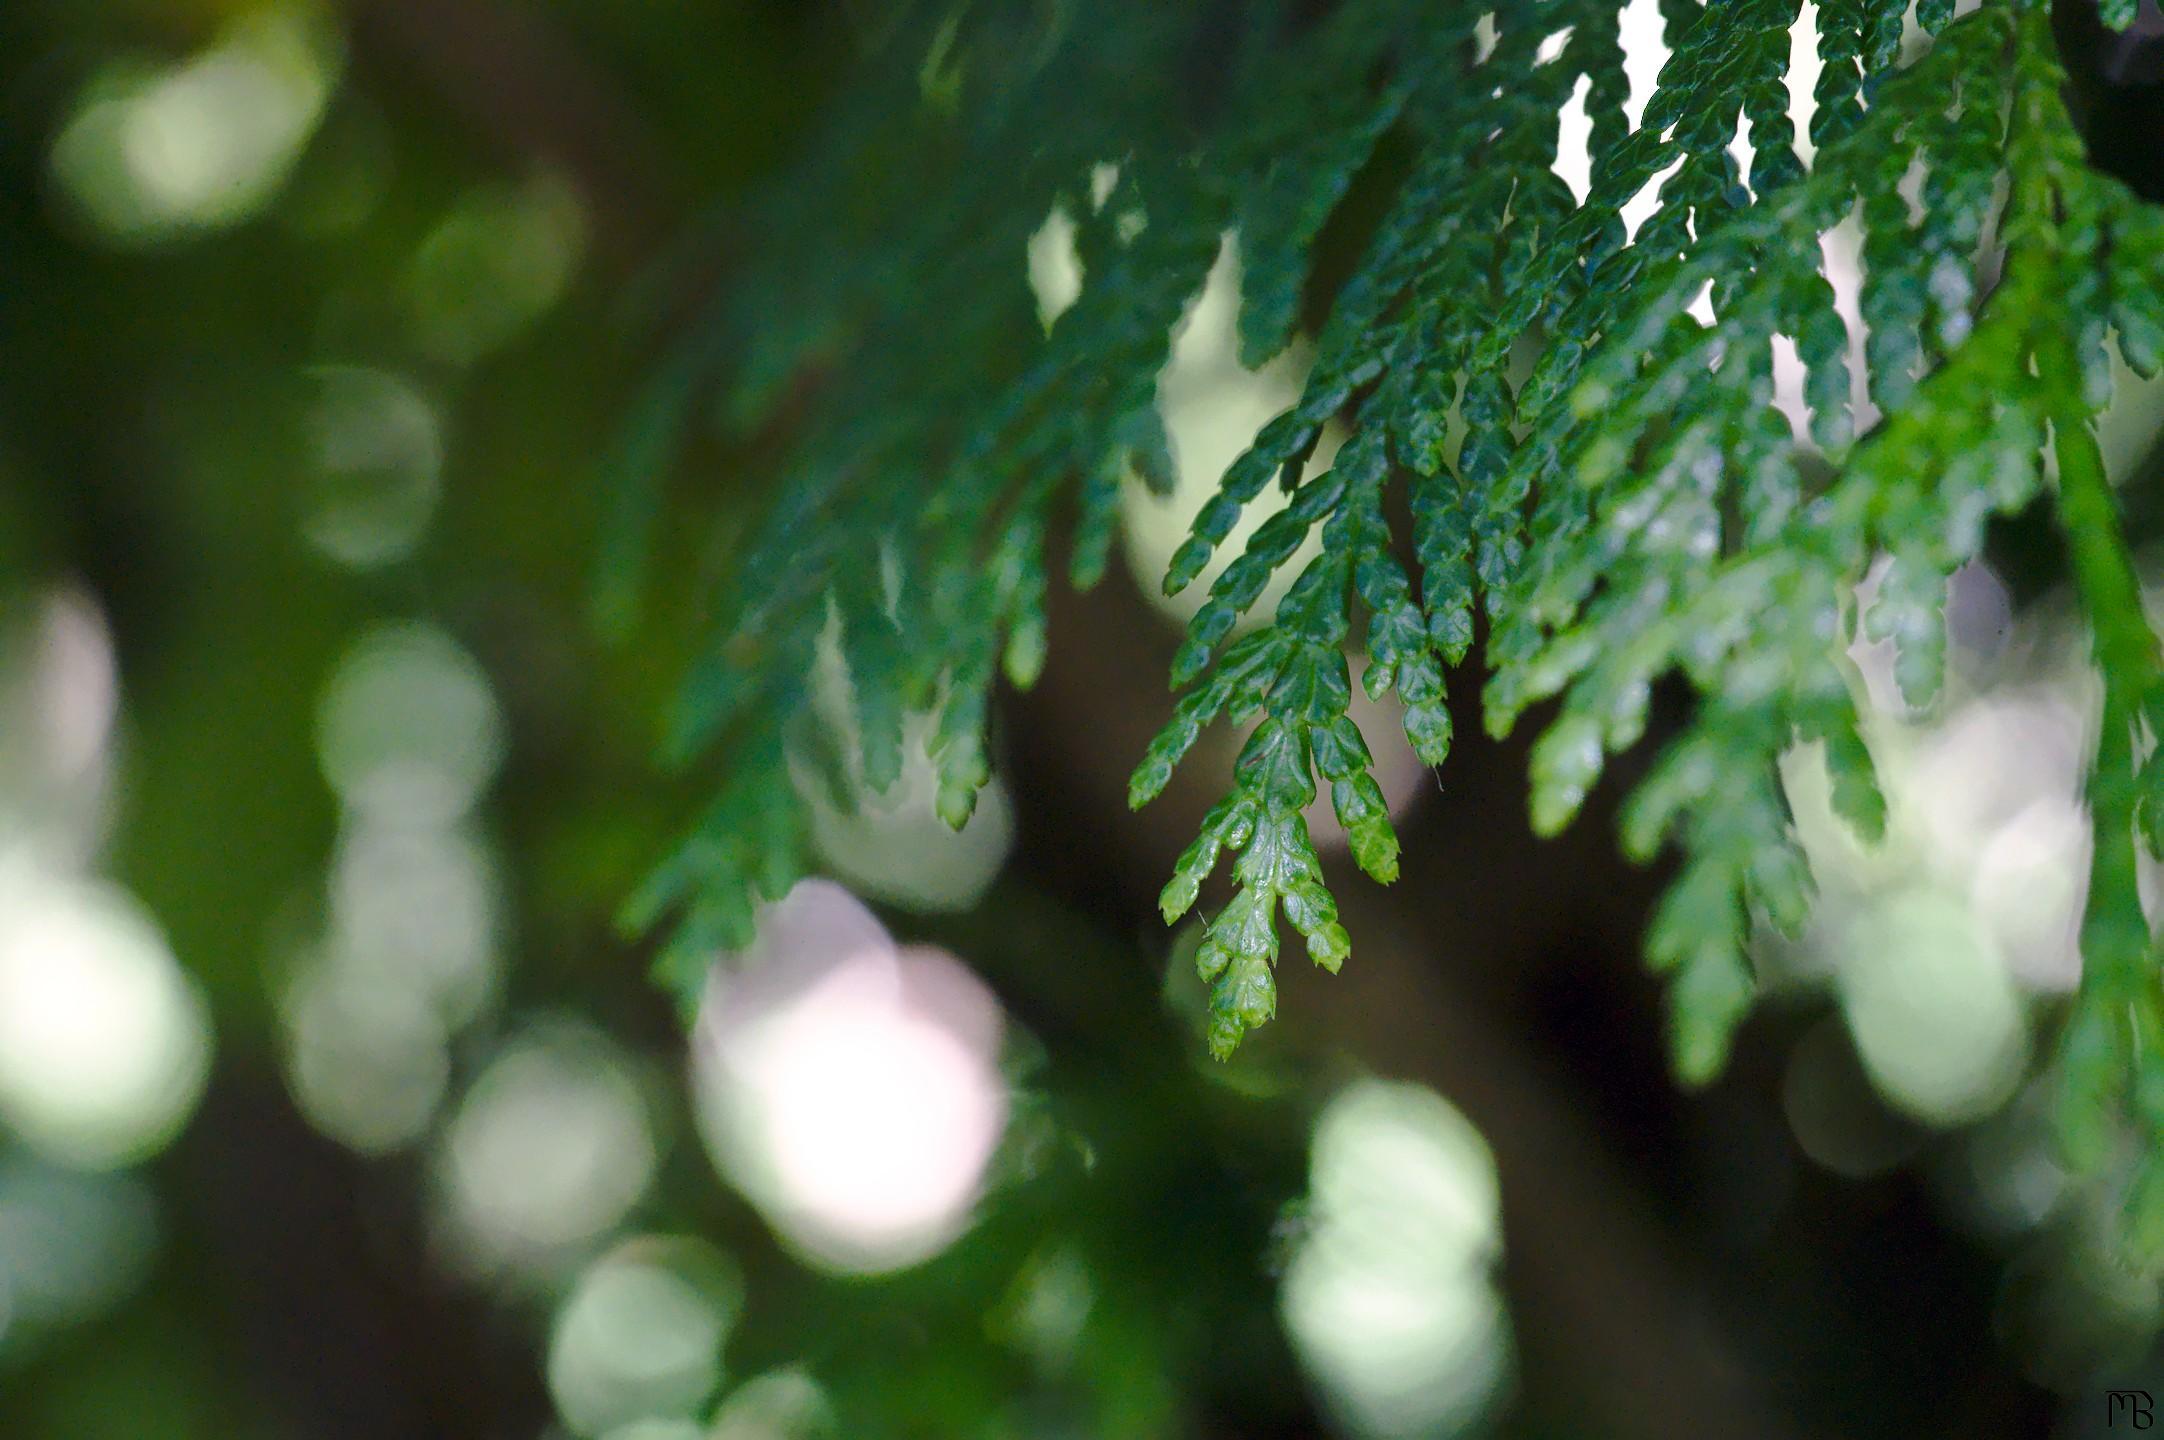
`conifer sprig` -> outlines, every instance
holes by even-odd
[[[1230,229],[1246,259],[1240,354],[1256,365],[1311,325],[1316,358],[1302,394],[1228,471],[1170,564],[1167,591],[1192,585],[1268,485],[1289,493],[1212,582],[1174,662],[1172,716],[1133,774],[1132,803],[1153,799],[1206,725],[1252,726],[1230,785],[1162,893],[1168,921],[1190,912],[1228,855],[1233,888],[1199,950],[1220,1055],[1273,1013],[1280,916],[1333,971],[1350,951],[1302,813],[1326,792],[1365,873],[1393,880],[1399,848],[1349,709],[1352,643],[1370,696],[1398,695],[1415,753],[1440,765],[1452,740],[1443,682],[1486,622],[1484,724],[1497,735],[1549,703],[1531,759],[1531,816],[1544,833],[1570,823],[1612,754],[1640,741],[1654,684],[1680,674],[1699,704],[1624,808],[1623,846],[1638,857],[1675,845],[1682,864],[1648,936],[1649,959],[1671,977],[1674,1058],[1687,1079],[1715,1074],[1753,994],[1752,928],[1800,926],[1813,894],[1775,762],[1801,743],[1820,748],[1839,812],[1868,838],[1885,824],[1844,643],[1892,639],[1905,698],[1927,704],[1942,682],[1947,578],[1979,551],[1985,521],[2052,490],[2108,684],[2090,800],[2097,836],[2082,985],[2064,1045],[2071,1143],[2095,1152],[2121,1099],[2164,1134],[2164,998],[2133,883],[2135,845],[2164,843],[2164,681],[2090,427],[2109,397],[2108,344],[2145,376],[2164,360],[2164,216],[2085,166],[2043,0],[1987,0],[1960,19],[1941,1],[1863,0],[1821,0],[1810,133],[1795,134],[1787,83],[1798,0],[1663,3],[1669,57],[1634,127],[1615,0],[1509,0],[1490,6],[1347,0],[1308,20],[1301,7],[1057,6],[991,3],[901,15],[820,145],[756,212],[765,255],[657,388],[643,423],[665,433],[704,392],[686,366],[716,366],[730,423],[754,425],[805,372],[825,377],[792,438],[772,508],[718,598],[721,625],[680,695],[673,750],[728,757],[715,805],[631,911],[638,926],[674,917],[664,973],[688,990],[712,946],[743,934],[756,896],[778,894],[808,863],[787,757],[819,742],[806,679],[822,629],[837,624],[870,784],[898,774],[904,715],[931,711],[941,813],[959,825],[987,775],[984,724],[995,676],[1027,686],[1043,661],[1050,534],[1072,532],[1067,574],[1084,586],[1103,573],[1122,476],[1167,484],[1173,465],[1153,390],[1173,329]],[[1047,330],[1023,277],[1025,243],[1052,208],[1073,221],[1083,288]],[[1314,252],[1356,182],[1387,193],[1355,265],[1323,295]],[[1860,374],[1824,258],[1837,232],[1862,254]],[[1589,126],[1590,186],[1581,198],[1556,174],[1560,114],[1578,94]],[[1783,346],[1801,362],[1808,426],[1792,425],[1773,394]],[[624,515],[652,514],[650,462],[619,467]],[[1352,433],[1326,471],[1302,473],[1330,420]],[[1251,615],[1278,570],[1309,554],[1271,615]],[[1888,568],[1860,614],[1853,587],[1879,556]]]

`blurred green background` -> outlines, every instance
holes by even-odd
[[[2097,1201],[2063,1184],[2038,1116],[2037,1037],[2068,985],[2087,858],[2078,769],[2094,700],[2046,561],[2016,532],[1953,590],[1953,690],[1930,715],[1902,709],[1881,654],[1858,651],[1895,809],[1886,849],[1854,852],[1800,767],[1790,786],[1825,892],[1810,934],[1760,957],[1770,988],[1725,1080],[1697,1095],[1671,1085],[1637,941],[1658,880],[1617,860],[1606,806],[1558,843],[1531,839],[1518,748],[1468,736],[1438,780],[1364,716],[1407,841],[1400,883],[1340,886],[1358,952],[1337,980],[1286,965],[1282,1017],[1225,1067],[1201,1059],[1191,931],[1164,933],[1153,895],[1231,750],[1204,757],[1160,814],[1128,816],[1124,775],[1157,723],[1175,630],[1148,573],[1223,466],[1298,381],[1298,356],[1252,375],[1230,358],[1236,246],[1190,317],[1159,394],[1182,461],[1182,496],[1128,506],[1129,575],[1056,603],[1049,671],[997,716],[997,787],[960,837],[936,828],[922,787],[814,813],[833,884],[802,888],[718,978],[690,1039],[611,915],[699,804],[703,780],[652,766],[657,720],[762,482],[761,453],[701,430],[673,471],[647,614],[614,643],[588,625],[604,463],[666,348],[728,276],[747,186],[772,179],[838,85],[878,6],[647,0],[10,0],[0,8],[0,1436],[45,1440],[573,1436],[628,1440],[843,1437],[2004,1436],[2105,1434],[2104,1389],[2157,1379],[2158,1280],[2114,1261]],[[2144,478],[2164,400],[2128,389],[2108,423],[2121,472]],[[1017,260],[1051,309],[1067,284],[1057,216]]]

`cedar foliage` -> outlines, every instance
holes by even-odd
[[[768,511],[714,597],[719,625],[681,689],[669,730],[674,757],[722,756],[719,793],[627,913],[633,926],[670,923],[660,971],[688,997],[711,954],[808,866],[805,820],[786,765],[834,750],[808,690],[821,632],[839,635],[865,779],[884,788],[901,772],[905,717],[929,712],[941,814],[960,825],[987,776],[985,714],[997,675],[1027,687],[1044,659],[1049,571],[1087,587],[1104,573],[1124,476],[1167,485],[1173,468],[1154,393],[1172,332],[1230,229],[1244,254],[1241,359],[1259,365],[1319,315],[1306,391],[1228,471],[1163,580],[1168,593],[1193,583],[1246,507],[1274,483],[1290,496],[1213,583],[1172,666],[1178,700],[1130,783],[1136,807],[1156,796],[1206,725],[1252,726],[1231,783],[1162,893],[1176,921],[1228,856],[1234,888],[1199,949],[1218,1055],[1272,1016],[1280,918],[1333,971],[1350,953],[1301,811],[1325,788],[1368,876],[1393,880],[1398,848],[1349,706],[1348,645],[1364,650],[1369,695],[1397,694],[1414,751],[1441,765],[1452,741],[1443,681],[1486,624],[1484,724],[1497,735],[1554,700],[1532,754],[1531,813],[1542,832],[1567,825],[1612,754],[1640,740],[1654,683],[1680,674],[1698,697],[1694,715],[1626,805],[1622,842],[1633,857],[1675,846],[1681,866],[1648,936],[1649,961],[1670,977],[1673,1057],[1689,1081],[1716,1074],[1753,993],[1751,928],[1799,926],[1812,897],[1775,761],[1800,743],[1822,754],[1839,813],[1868,838],[1885,823],[1843,640],[1893,638],[1904,696],[1923,704],[1941,683],[1947,577],[1978,552],[1986,520],[2053,493],[2105,689],[2090,795],[2095,847],[2081,983],[2060,1046],[2069,1152],[2098,1164],[2123,1125],[2164,1131],[2164,1012],[2151,936],[2136,893],[2136,845],[2164,854],[2164,680],[2091,424],[2110,394],[2109,346],[2144,376],[2164,361],[2164,216],[2086,165],[2042,1],[1821,0],[1810,146],[1799,149],[1786,86],[1798,0],[1660,0],[1670,58],[1633,129],[1614,0],[1346,0],[1333,6],[977,3],[887,16],[822,137],[750,214],[759,249],[654,384],[620,456],[606,599],[627,614],[661,456],[710,396],[741,435],[797,402]],[[1040,323],[1021,257],[1052,207],[1072,218],[1084,288],[1048,329]],[[1357,175],[1390,187],[1358,263],[1323,295],[1311,255]],[[1861,231],[1865,374],[1855,378],[1821,243],[1844,223]],[[1558,116],[1584,77],[1591,189],[1581,202],[1557,176]],[[1807,435],[1774,406],[1774,346],[1792,344],[1806,374]],[[1320,548],[1263,624],[1232,638],[1273,575],[1319,530]],[[1328,420],[1352,433],[1324,474],[1302,472]],[[1658,205],[1627,235],[1622,208],[1657,179]],[[1877,556],[1891,563],[1863,614],[1854,585]]]

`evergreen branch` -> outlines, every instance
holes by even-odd
[[[1133,804],[1154,798],[1207,725],[1252,726],[1231,780],[1161,897],[1168,922],[1191,911],[1229,851],[1234,889],[1200,948],[1218,1054],[1272,1014],[1280,912],[1329,969],[1350,949],[1302,813],[1325,787],[1365,872],[1392,880],[1399,847],[1351,720],[1347,638],[1359,632],[1369,695],[1398,694],[1415,752],[1441,764],[1452,738],[1443,682],[1487,620],[1484,724],[1497,735],[1549,704],[1531,759],[1531,816],[1544,833],[1571,822],[1614,754],[1641,741],[1654,684],[1679,674],[1699,705],[1624,808],[1624,848],[1642,859],[1674,843],[1682,865],[1647,939],[1650,961],[1670,975],[1676,1065],[1691,1080],[1715,1074],[1753,994],[1752,933],[1803,924],[1813,891],[1775,764],[1799,743],[1819,743],[1837,811],[1869,839],[1885,825],[1843,642],[1891,639],[1904,699],[1927,706],[1943,684],[1947,577],[1979,551],[1986,519],[2020,509],[2046,484],[2045,447],[2108,694],[2091,800],[2098,833],[2084,988],[2065,1046],[2077,1133],[2164,1037],[2149,936],[2128,888],[2134,836],[2164,841],[2164,689],[2089,426],[2109,396],[2106,333],[2143,374],[2164,362],[2164,218],[2085,166],[2042,0],[1989,0],[1958,20],[1946,0],[1915,7],[1924,41],[1905,54],[1900,0],[1823,0],[1808,153],[1790,121],[1787,74],[1797,0],[1663,5],[1671,53],[1633,129],[1614,0],[1511,0],[1492,8],[1346,0],[1315,22],[1260,4],[1232,41],[1174,7],[973,5],[952,22],[907,8],[835,130],[769,204],[774,252],[723,318],[730,415],[752,421],[814,359],[831,375],[792,448],[771,510],[719,596],[723,627],[682,691],[674,748],[732,757],[726,791],[631,918],[685,915],[675,953],[741,930],[748,892],[774,893],[808,861],[785,774],[791,751],[821,745],[802,681],[822,626],[837,624],[870,780],[896,775],[903,715],[931,711],[941,813],[959,824],[989,772],[982,735],[995,676],[1026,686],[1042,664],[1050,539],[1073,502],[1071,579],[1102,575],[1123,476],[1163,482],[1173,466],[1153,392],[1174,325],[1231,228],[1247,259],[1240,351],[1256,364],[1314,319],[1316,357],[1303,393],[1228,470],[1163,577],[1168,593],[1192,585],[1272,481],[1289,493],[1212,582],[1172,666],[1180,698],[1132,777]],[[1046,329],[1021,278],[1024,242],[1051,209],[1073,221],[1082,292]],[[1852,230],[1863,254],[1861,374],[1825,268],[1827,237]],[[1382,204],[1350,271],[1317,266],[1332,223],[1364,184]],[[1583,93],[1590,174],[1582,199],[1556,176],[1560,111]],[[1801,362],[1806,413],[1794,426],[1773,398],[1783,346]],[[1311,540],[1320,544],[1270,616],[1250,612]],[[1301,473],[1330,420],[1352,431],[1326,472]],[[1854,587],[1884,557],[1875,599],[1858,614]],[[1658,182],[1634,232],[1625,211]]]

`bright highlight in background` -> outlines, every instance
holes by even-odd
[[[390,623],[373,629],[348,650],[326,688],[319,715],[319,751],[325,775],[349,809],[371,817],[405,823],[444,823],[466,812],[496,771],[502,756],[501,720],[488,680],[475,661],[442,630],[419,624]]]
[[[463,198],[423,241],[411,262],[406,288],[416,337],[433,356],[455,364],[470,364],[512,340],[555,304],[570,280],[583,250],[585,223],[577,198],[562,181],[543,175],[517,186],[499,185],[479,189]]]
[[[618,1223],[646,1191],[658,1159],[645,1098],[619,1049],[601,1033],[569,1022],[539,1025],[505,1047],[467,1091],[443,1138],[438,1167],[444,1218],[460,1262],[477,1271],[544,1267]]]
[[[1006,1121],[1008,1097],[998,1069],[1002,1018],[994,996],[958,960],[936,949],[895,946],[876,919],[843,888],[817,879],[800,883],[784,900],[765,908],[752,949],[716,966],[700,1015],[692,1077],[703,1130],[719,1168],[795,1248],[822,1266],[852,1272],[882,1272],[915,1263],[939,1251],[964,1228]]]
[[[801,1370],[792,1368],[769,1372],[752,1378],[728,1394],[716,1414],[705,1440],[810,1440],[835,1434],[831,1405],[817,1383]]]
[[[1837,989],[1864,1067],[1889,1101],[1916,1118],[1944,1127],[1973,1121],[1993,1112],[2011,1096],[2027,1065],[2029,1042],[2023,1004],[2013,979],[1974,912],[1948,897],[1916,892],[1896,897],[1855,918],[1853,951],[1837,975]]]
[[[578,1435],[619,1437],[629,1427],[662,1427],[662,1434],[701,1407],[721,1379],[721,1349],[741,1307],[741,1285],[731,1264],[714,1248],[689,1238],[640,1237],[617,1246],[582,1273],[556,1314],[545,1365],[550,1393],[566,1426]]]
[[[1242,367],[1236,354],[1241,275],[1237,242],[1228,236],[1203,288],[1175,332],[1170,358],[1159,377],[1157,405],[1175,458],[1176,484],[1172,495],[1159,497],[1131,478],[1122,493],[1123,532],[1128,566],[1149,602],[1184,622],[1200,607],[1217,575],[1242,553],[1252,532],[1288,501],[1282,487],[1273,484],[1242,510],[1241,517],[1194,582],[1177,596],[1165,597],[1159,584],[1199,509],[1217,494],[1224,473],[1251,444],[1262,426],[1298,401],[1312,360],[1298,342],[1257,371]],[[1309,561],[1321,552],[1319,531],[1313,531],[1279,570],[1240,623],[1248,626],[1266,621]],[[1302,473],[1313,476],[1327,470],[1344,433],[1333,423],[1325,429]]]
[[[1782,774],[1820,896],[1801,942],[1763,947],[1768,973],[1821,983],[1836,997],[1863,1073],[1886,1106],[1928,1126],[1973,1124],[2006,1104],[2031,1059],[2029,996],[2069,989],[2080,975],[2078,940],[2089,849],[2082,774],[2097,698],[2087,643],[2046,613],[2015,619],[2004,586],[1983,565],[1956,572],[1947,599],[1948,666],[1945,692],[1933,708],[1912,714],[1898,693],[1891,642],[1853,644],[1863,728],[1888,806],[1885,837],[1866,845],[1833,813],[1824,763],[1815,745],[1786,756]],[[1877,1168],[1886,1157],[1888,1133],[1847,1098],[1813,1094],[1832,1072],[1809,1067],[1791,1098],[1809,1148],[1837,1169]],[[1868,615],[1878,577],[1874,572],[1858,589],[1857,604]],[[1838,1135],[1823,1124],[1836,1109],[1849,1118]]]
[[[476,838],[460,829],[357,826],[341,839],[331,878],[332,943],[340,964],[363,982],[407,995],[452,1026],[471,1020],[493,994],[497,977],[494,944],[499,882],[492,856]]]
[[[1363,1080],[1345,1088],[1329,1102],[1318,1121],[1311,1155],[1310,1226],[1285,1273],[1280,1306],[1287,1334],[1326,1403],[1350,1433],[1379,1440],[1455,1435],[1474,1425],[1493,1404],[1510,1371],[1508,1318],[1488,1272],[1500,1252],[1499,1189],[1492,1155],[1476,1130],[1443,1098],[1416,1084]]]
[[[182,232],[229,226],[257,212],[280,188],[322,115],[341,68],[337,44],[327,28],[303,5],[262,8],[234,21],[213,45],[180,64],[157,70],[112,68],[90,83],[54,146],[51,165],[61,186],[89,220],[111,240],[150,243]]]
[[[285,1026],[287,1081],[297,1108],[320,1132],[363,1154],[379,1154],[404,1146],[425,1134],[451,1079],[447,1029],[418,996],[329,961],[319,952],[305,963],[284,996],[281,1011]]]
[[[154,923],[125,894],[103,885],[20,871],[0,878],[0,1116],[43,1152],[66,1163],[99,1167],[128,1163],[162,1148],[193,1109],[207,1078],[210,1046],[207,1008],[191,981],[183,974]]]
[[[94,602],[74,589],[61,588],[42,596],[33,615],[0,627],[0,850],[21,845],[58,867],[78,867],[92,858],[103,823],[112,766],[110,742],[118,707],[118,683],[110,634]]]
[[[163,1147],[192,1113],[208,1076],[211,1043],[207,1007],[151,917],[122,889],[88,872],[103,814],[118,693],[112,648],[101,616],[90,601],[68,590],[45,597],[32,624],[10,625],[0,650],[0,857],[0,1121],[52,1162],[86,1168],[110,1168],[144,1158]]]
[[[306,416],[308,457],[307,512],[301,528],[308,541],[330,558],[355,569],[372,569],[408,555],[424,533],[437,505],[443,459],[442,425],[434,407],[409,381],[389,371],[353,366],[318,366],[308,374],[314,389]]]
[[[811,680],[814,707],[830,734],[844,772],[838,777],[822,776],[803,757],[792,758],[791,779],[809,814],[812,837],[825,866],[861,894],[917,912],[953,912],[973,908],[997,876],[1014,842],[1011,804],[996,772],[979,790],[974,811],[958,832],[937,813],[938,773],[929,751],[935,716],[917,713],[903,717],[900,774],[884,792],[875,789],[864,779],[860,733],[837,615],[821,633]]]
[[[384,1153],[423,1136],[450,1085],[452,1039],[486,1010],[498,992],[502,903],[497,860],[468,815],[500,763],[502,721],[486,674],[450,636],[431,625],[383,624],[364,632],[339,660],[318,710],[320,761],[344,805],[342,832],[328,881],[323,932],[303,947],[282,999],[288,1081],[297,1105],[320,1131],[361,1153]]]

